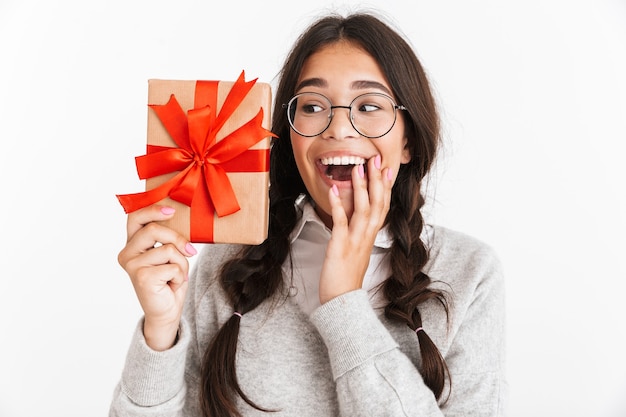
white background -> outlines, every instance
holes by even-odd
[[[147,78],[200,79],[234,79],[241,70],[272,84],[294,38],[311,19],[327,10],[344,11],[359,3],[379,10],[395,22],[411,40],[430,75],[442,110],[446,146],[429,187],[431,220],[468,233],[490,243],[502,257],[507,274],[508,368],[511,416],[625,417],[626,413],[626,317],[624,256],[626,233],[625,151],[626,123],[626,4],[623,0],[409,1],[352,2],[242,1],[43,1],[0,0],[0,237],[0,416],[104,416],[120,372],[132,331],[140,314],[133,290],[115,257],[125,242],[125,216],[114,194],[141,191],[143,184],[136,178],[133,157],[144,153]]]

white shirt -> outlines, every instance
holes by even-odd
[[[303,311],[309,315],[320,305],[319,294],[319,282],[326,249],[331,233],[318,216],[311,203],[306,198],[298,200],[297,205],[302,209],[302,216],[291,235],[293,272],[290,294]],[[376,307],[384,306],[382,295],[378,290],[380,285],[391,273],[388,254],[394,240],[385,225],[377,234],[367,270],[363,282],[363,287],[370,295],[370,302]],[[286,276],[289,277],[289,266],[285,265]]]

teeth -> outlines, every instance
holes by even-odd
[[[321,158],[321,163],[324,165],[363,165],[365,162],[364,158],[356,156],[337,156],[333,157]]]

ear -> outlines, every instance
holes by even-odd
[[[411,160],[411,155],[410,150],[408,146],[408,140],[405,136],[404,140],[401,158],[401,162],[402,164],[406,164],[410,162]]]

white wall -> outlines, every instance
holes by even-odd
[[[411,39],[432,78],[443,109],[446,147],[430,190],[435,199],[430,211],[433,221],[470,233],[490,243],[500,254],[507,270],[510,416],[626,416],[626,326],[624,244],[626,233],[625,151],[626,127],[626,5],[623,0],[413,1],[388,0],[368,4],[392,17]],[[320,10],[349,8],[339,2],[253,1],[245,2],[167,1],[35,1],[5,0],[0,3],[0,234],[3,239],[0,261],[0,416],[105,416],[113,387],[118,379],[128,343],[140,311],[129,281],[115,259],[125,240],[125,216],[113,195],[141,190],[132,159],[144,152],[147,78],[232,79],[244,68],[249,76],[272,82],[294,37]]]

